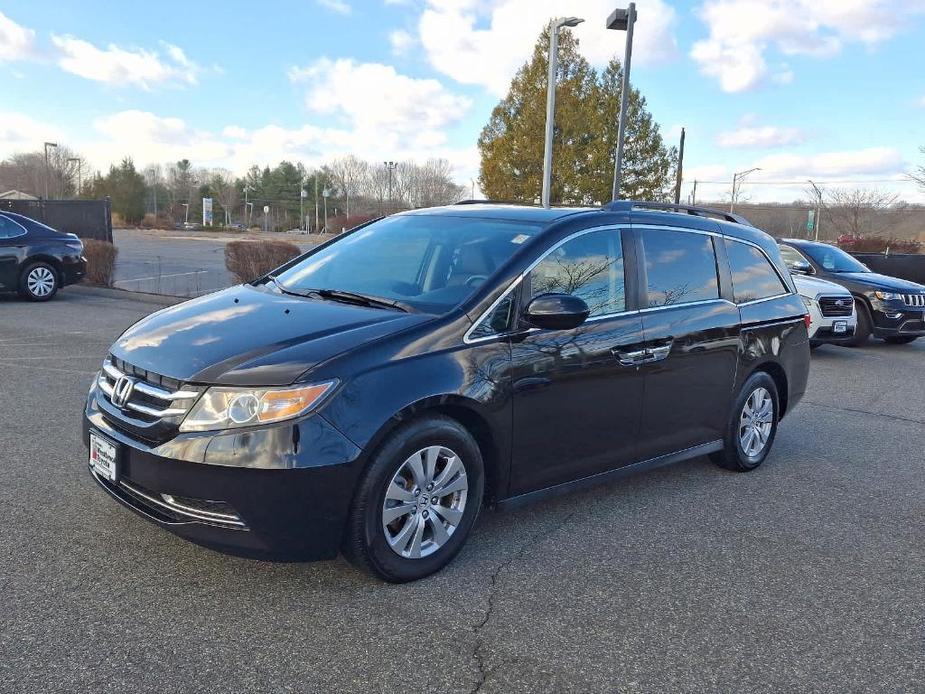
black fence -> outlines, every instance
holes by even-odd
[[[99,200],[0,200],[0,210],[14,212],[34,219],[62,232],[73,233],[82,238],[112,242],[111,201],[107,198]]]
[[[876,272],[882,274],[901,278],[919,283],[925,284],[925,255],[917,254],[890,254],[886,255],[879,253],[852,253],[855,257]]]

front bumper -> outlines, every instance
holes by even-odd
[[[83,418],[83,442],[88,447],[90,430],[119,445],[118,474],[115,484],[89,472],[112,497],[146,519],[179,536],[209,548],[246,557],[287,561],[304,561],[333,558],[339,549],[360,465],[360,450],[317,414],[287,426],[235,433],[219,432],[212,436],[195,435],[195,445],[181,435],[161,446],[147,446],[111,425],[98,408],[92,392]],[[281,437],[261,437],[261,433],[285,431],[293,448],[282,451]],[[182,460],[191,452],[203,456],[201,461]],[[261,455],[254,456],[254,446],[265,448]]]
[[[811,320],[808,336],[811,342],[815,344],[824,343],[831,343],[836,344],[849,341],[855,333],[857,324],[857,314],[853,311],[849,316],[823,316],[819,302],[814,300],[807,306]],[[845,322],[848,329],[844,332],[835,333],[834,326],[836,322]]]
[[[918,308],[899,307],[895,308],[891,307],[883,310],[874,310],[874,321],[873,332],[877,337],[900,336],[925,336],[925,311]]]

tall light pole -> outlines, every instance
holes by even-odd
[[[392,189],[393,173],[397,168],[397,162],[391,161],[385,161],[384,164],[388,173],[388,200],[387,211],[390,213],[394,211],[392,208]]]
[[[245,215],[245,229],[248,229],[250,226],[250,211],[249,204],[252,208],[252,204],[248,202],[248,193],[250,188],[251,187],[245,184],[243,189],[245,197],[244,209]]]
[[[185,224],[188,224],[188,219],[189,207],[190,207],[189,203],[181,203],[181,205],[185,207]]]
[[[304,222],[305,218],[304,211],[304,201],[307,196],[307,192],[304,188],[304,179],[300,179],[300,213],[299,230],[304,232]]]
[[[809,182],[816,194],[816,208],[814,218],[814,240],[819,241],[819,230],[822,207],[823,207],[823,195],[821,189],[810,179]]]
[[[632,52],[633,31],[636,18],[635,3],[630,3],[627,9],[615,9],[608,18],[606,25],[608,29],[626,31],[626,39],[624,59],[622,67],[623,73],[622,87],[613,183],[612,190],[612,199],[618,200],[622,179],[622,165],[630,83],[630,75]]]
[[[318,184],[319,173],[316,169],[314,176],[314,195],[315,217],[315,231],[320,233],[319,218]]]
[[[49,159],[48,150],[50,146],[56,148],[58,147],[57,143],[48,142],[44,142],[45,168],[45,179],[44,183],[45,191],[45,198],[47,201],[49,193],[48,189],[49,167]]]
[[[754,167],[754,168],[741,172],[734,173],[732,187],[732,193],[730,207],[730,213],[733,212],[737,196],[737,186],[740,186],[743,179],[748,175],[756,171],[760,171],[761,167]]]
[[[327,200],[329,196],[330,192],[328,188],[324,188],[323,192],[324,210],[324,230],[326,234],[327,232],[328,215],[327,208]]]
[[[557,73],[557,67],[558,31],[564,27],[574,27],[585,20],[575,17],[557,18],[550,21],[549,28],[549,43],[545,142],[542,191],[542,205],[546,208],[550,207],[551,181],[555,104]]]
[[[72,157],[67,159],[67,163],[77,163],[78,172],[78,183],[77,194],[79,197],[81,190],[81,159],[76,157]]]

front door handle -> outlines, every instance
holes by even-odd
[[[647,349],[643,348],[638,350],[624,351],[614,347],[611,351],[614,356],[616,356],[620,364],[624,366],[636,366],[645,362],[647,355]]]
[[[667,343],[649,347],[647,350],[652,359],[648,360],[655,362],[664,360],[669,356],[672,346],[672,342],[668,341]]]

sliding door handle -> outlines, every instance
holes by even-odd
[[[636,350],[623,351],[616,347],[611,350],[613,355],[617,358],[620,364],[624,366],[636,366],[645,362],[648,354],[647,350],[644,348]]]
[[[649,347],[647,351],[651,357],[650,361],[661,361],[665,359],[669,356],[672,346],[672,344],[670,343]]]

